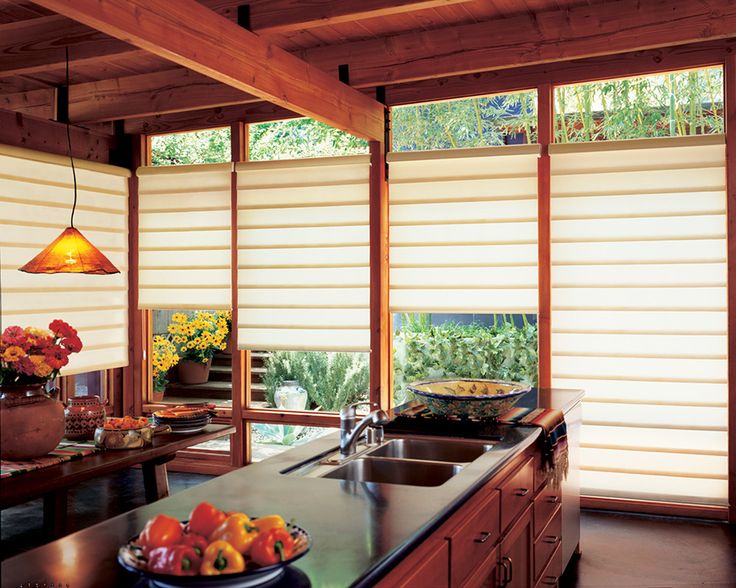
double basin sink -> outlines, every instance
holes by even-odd
[[[341,463],[328,459],[305,465],[281,473],[290,473],[358,482],[386,483],[415,486],[439,486],[460,472],[465,466],[493,448],[492,444],[482,442],[439,438],[420,439],[416,438],[393,438],[374,448],[367,449]],[[333,466],[325,471],[324,465]]]

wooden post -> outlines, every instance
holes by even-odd
[[[231,271],[232,331],[230,337],[232,352],[232,421],[237,431],[231,438],[231,462],[233,466],[243,466],[250,460],[249,428],[243,420],[243,407],[249,406],[250,398],[251,363],[251,352],[238,350],[237,326],[238,322],[238,250],[237,245],[238,223],[237,196],[237,174],[233,170],[231,182]],[[236,163],[247,159],[248,146],[247,141],[247,125],[241,121],[231,125],[231,160]]]
[[[389,268],[388,261],[388,193],[386,177],[385,152],[385,143],[381,141],[370,141],[371,168],[370,173],[370,350],[370,401],[387,411],[391,408],[393,397],[391,383],[391,317],[388,304]]]
[[[550,165],[549,148],[553,135],[553,89],[550,83],[538,85],[538,142],[540,146],[540,156],[538,162],[538,385],[539,389],[551,387],[551,241],[550,225],[551,221],[550,202],[551,195],[550,186]]]
[[[727,237],[727,307],[728,337],[728,457],[729,521],[736,524],[736,55],[730,54],[725,58],[724,111],[726,135]]]

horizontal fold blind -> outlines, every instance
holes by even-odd
[[[727,504],[727,401],[725,155],[724,136],[712,136],[551,146],[552,174],[552,385],[584,389],[581,478],[582,492],[589,495],[708,504]]]
[[[393,312],[434,312],[483,313],[492,312],[532,313],[537,311],[537,162],[540,148],[536,145],[526,145],[429,152],[390,153],[390,307]]]
[[[67,375],[124,366],[128,363],[127,309],[128,195],[128,170],[90,162],[75,160],[78,188],[78,200],[74,224],[122,273],[111,275],[56,274],[27,274],[17,270],[52,241],[68,225],[73,199],[73,179],[69,158],[8,146],[0,145],[0,253],[2,328],[12,325],[46,328],[53,319],[62,319],[77,329],[84,346],[82,352],[70,356],[70,363],[60,373]]]
[[[139,307],[143,309],[210,309],[219,310],[231,308],[231,183],[233,163],[202,165],[154,167],[142,167],[137,170],[139,181]]]
[[[362,156],[242,163],[236,165],[238,186],[238,339],[240,348],[278,350],[368,351],[369,347],[369,282],[369,156]]]

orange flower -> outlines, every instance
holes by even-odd
[[[44,362],[41,362],[35,366],[35,369],[33,373],[35,376],[43,378],[50,376],[53,370],[50,365]]]
[[[18,361],[22,357],[26,355],[24,349],[16,345],[10,345],[5,351],[2,356],[2,360],[9,363],[14,363]]]

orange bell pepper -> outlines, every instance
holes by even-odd
[[[150,519],[146,524],[138,539],[138,543],[144,547],[151,548],[161,547],[173,545],[178,543],[182,536],[182,524],[176,519],[167,515],[159,514]]]
[[[264,533],[274,529],[283,528],[287,527],[285,521],[280,515],[266,515],[268,516],[259,517],[252,520],[253,524],[257,527],[259,533]]]
[[[242,513],[236,513],[230,515],[210,536],[210,541],[223,540],[229,543],[240,553],[244,555],[250,551],[251,544],[260,531],[254,524],[249,517]]]
[[[209,502],[203,501],[196,505],[190,513],[188,525],[191,532],[208,537],[226,518],[225,513],[215,507]]]
[[[269,566],[289,559],[293,555],[294,545],[294,540],[285,528],[276,528],[264,533],[262,532],[256,537],[251,548],[250,556],[255,563],[261,566]]]

